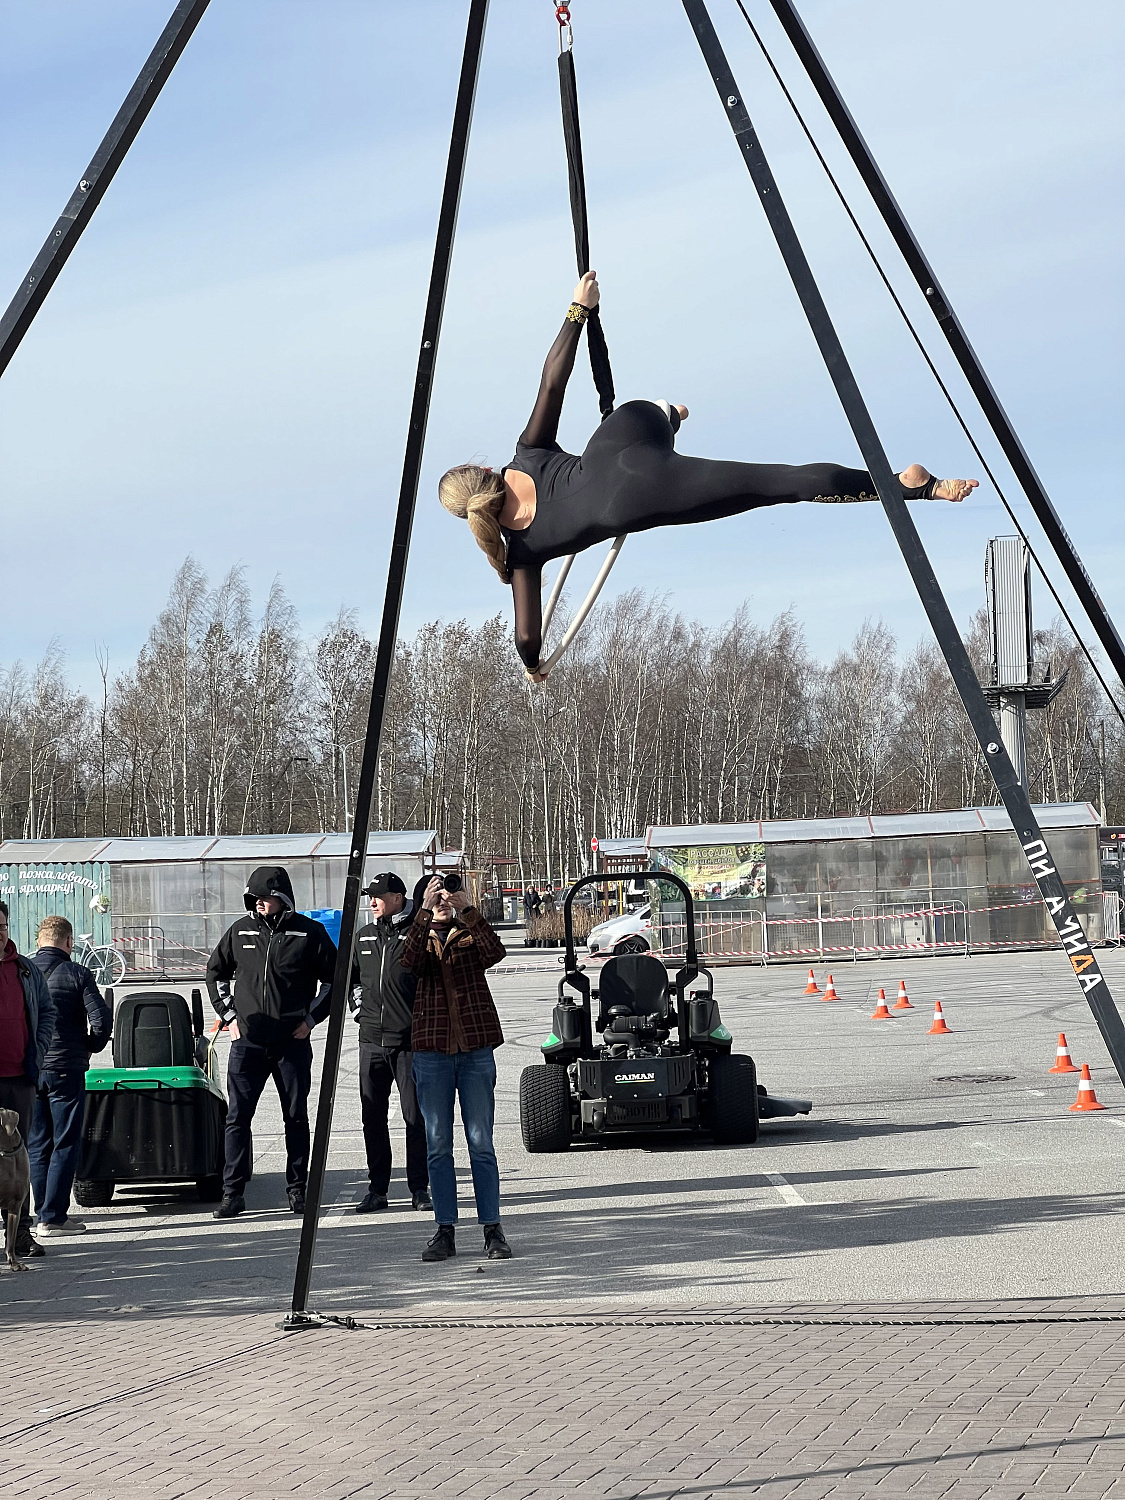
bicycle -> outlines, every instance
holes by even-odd
[[[123,955],[111,945],[93,946],[92,941],[93,933],[80,934],[78,940],[82,946],[80,951],[71,953],[71,961],[86,967],[91,971],[99,988],[103,989],[122,982],[126,971],[126,963]]]

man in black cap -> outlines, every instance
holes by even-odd
[[[214,1217],[231,1219],[245,1210],[243,1190],[250,1173],[251,1121],[267,1079],[272,1077],[280,1099],[287,1151],[286,1180],[290,1210],[303,1214],[310,1142],[307,1103],[311,1085],[312,1047],[309,1038],[313,1026],[328,1014],[337,949],[322,923],[296,912],[292,883],[285,868],[266,866],[253,870],[243,895],[248,916],[235,922],[221,938],[207,965],[207,983],[211,1002],[232,1037],[227,1067],[228,1109],[226,1122],[223,1200]]]
[[[366,890],[375,920],[357,932],[352,972],[352,1007],[359,1026],[361,1112],[369,1176],[369,1190],[355,1209],[359,1214],[386,1209],[393,1160],[387,1121],[391,1083],[397,1084],[406,1133],[406,1175],[414,1209],[430,1211],[425,1125],[418,1107],[412,1072],[411,1031],[416,978],[399,963],[416,909],[400,876],[390,872],[376,875]]]

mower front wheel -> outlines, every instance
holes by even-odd
[[[710,1107],[712,1134],[716,1142],[726,1144],[752,1144],[757,1140],[759,1131],[758,1096],[755,1064],[750,1056],[730,1054],[714,1057],[710,1064]]]
[[[556,1153],[568,1151],[571,1141],[571,1107],[569,1079],[566,1068],[556,1064],[530,1065],[522,1071],[520,1082],[520,1112],[521,1130],[525,1149],[532,1154]]]

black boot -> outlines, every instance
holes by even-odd
[[[228,1219],[236,1217],[245,1211],[245,1201],[242,1193],[236,1192],[234,1193],[224,1193],[220,1206],[212,1212],[215,1219]]]
[[[299,1185],[287,1189],[290,1212],[300,1215],[305,1211],[305,1187]]]
[[[432,1262],[443,1261],[456,1255],[455,1236],[455,1230],[453,1225],[439,1225],[434,1236],[429,1242],[421,1257],[424,1262]]]
[[[378,1193],[373,1189],[369,1189],[365,1196],[355,1207],[355,1212],[360,1214],[386,1210],[388,1206],[388,1199],[385,1193]]]
[[[425,1188],[420,1191],[412,1193],[412,1209],[419,1211],[432,1211],[433,1205],[428,1188]]]
[[[487,1259],[504,1259],[511,1258],[512,1252],[501,1227],[499,1223],[484,1226],[484,1240]]]

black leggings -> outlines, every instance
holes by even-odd
[[[759,464],[681,456],[673,450],[673,428],[661,409],[649,400],[624,403],[596,430],[582,456],[584,482],[574,494],[559,497],[544,510],[570,535],[552,538],[551,555],[582,550],[605,538],[659,527],[711,521],[769,505],[810,501],[835,502],[877,500],[873,484],[867,471],[828,463],[800,465]]]

